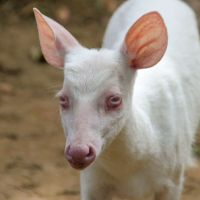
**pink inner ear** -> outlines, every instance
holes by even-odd
[[[147,68],[152,66],[158,63],[163,56],[166,50],[167,46],[168,37],[167,34],[167,30],[163,20],[159,13],[155,12],[151,12],[141,17],[129,30],[126,36],[125,41],[124,48],[129,60],[129,65],[133,68],[139,69],[143,68]]]
[[[44,56],[48,63],[56,67],[63,67],[64,65],[65,54],[69,53],[70,50],[80,45],[74,37],[63,27],[53,20],[41,14],[40,11],[35,8],[34,7],[34,12],[36,19],[38,29],[41,48]]]
[[[71,49],[75,47],[80,46],[80,45],[76,39],[71,35],[69,31],[68,31],[62,26],[50,18],[46,16],[44,16],[45,21],[46,21],[51,28],[55,36],[56,46],[60,53],[61,52],[62,54],[62,50],[65,53],[69,53]]]

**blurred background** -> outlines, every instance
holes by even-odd
[[[14,0],[0,0],[0,200],[79,200],[79,185],[78,172],[70,168],[64,158],[64,148],[65,140],[60,123],[58,102],[54,97],[55,93],[61,88],[63,77],[62,70],[58,70],[46,64],[40,50],[38,39],[38,35],[32,10],[33,6],[38,8],[47,15],[55,19],[62,24],[84,45],[88,47],[100,47],[104,31],[109,18],[114,11],[123,0]],[[198,167],[187,172],[186,184],[183,197],[183,200],[200,200],[200,162],[198,161]],[[200,0],[186,0],[194,9],[200,21]],[[200,154],[200,139],[197,138],[197,142],[194,146],[194,152],[198,158]]]

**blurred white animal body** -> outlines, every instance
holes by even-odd
[[[115,13],[110,22],[105,35],[102,50],[88,49],[81,46],[75,38],[66,30],[58,24],[35,9],[35,14],[43,53],[46,59],[50,64],[64,69],[64,84],[58,95],[60,97],[62,122],[65,133],[68,138],[65,151],[66,156],[72,167],[79,169],[85,169],[81,173],[81,200],[109,200],[114,195],[125,198],[132,198],[139,199],[148,196],[154,196],[155,200],[179,200],[182,189],[185,169],[192,164],[192,144],[200,122],[200,46],[196,19],[192,10],[184,3],[178,0],[129,0],[124,3]]]

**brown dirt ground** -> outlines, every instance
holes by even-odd
[[[37,32],[32,12],[32,7],[36,6],[49,15],[59,20],[85,45],[89,47],[94,46],[100,46],[102,36],[108,19],[111,13],[122,0],[84,0],[86,1],[78,0],[60,0],[56,1],[50,0],[45,1],[41,0],[34,1],[0,0],[0,109],[0,200],[65,200],[79,200],[79,187],[78,172],[70,168],[64,158],[63,151],[65,141],[60,124],[57,100],[53,96],[61,86],[63,78],[62,71],[49,67],[42,59],[40,55]],[[200,161],[196,169],[192,169],[187,172],[185,188],[183,196],[183,200],[200,200]],[[188,0],[198,14],[200,14],[200,0]],[[194,150],[199,153],[199,148],[197,145]],[[68,17],[63,20],[63,14]]]

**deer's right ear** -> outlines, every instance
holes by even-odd
[[[47,62],[51,65],[57,67],[62,68],[64,67],[65,55],[70,52],[70,50],[74,48],[81,47],[81,46],[75,38],[62,26],[53,20],[46,16],[41,13],[38,9],[34,8],[33,10],[35,15],[39,36],[40,43],[42,51],[43,54]]]

